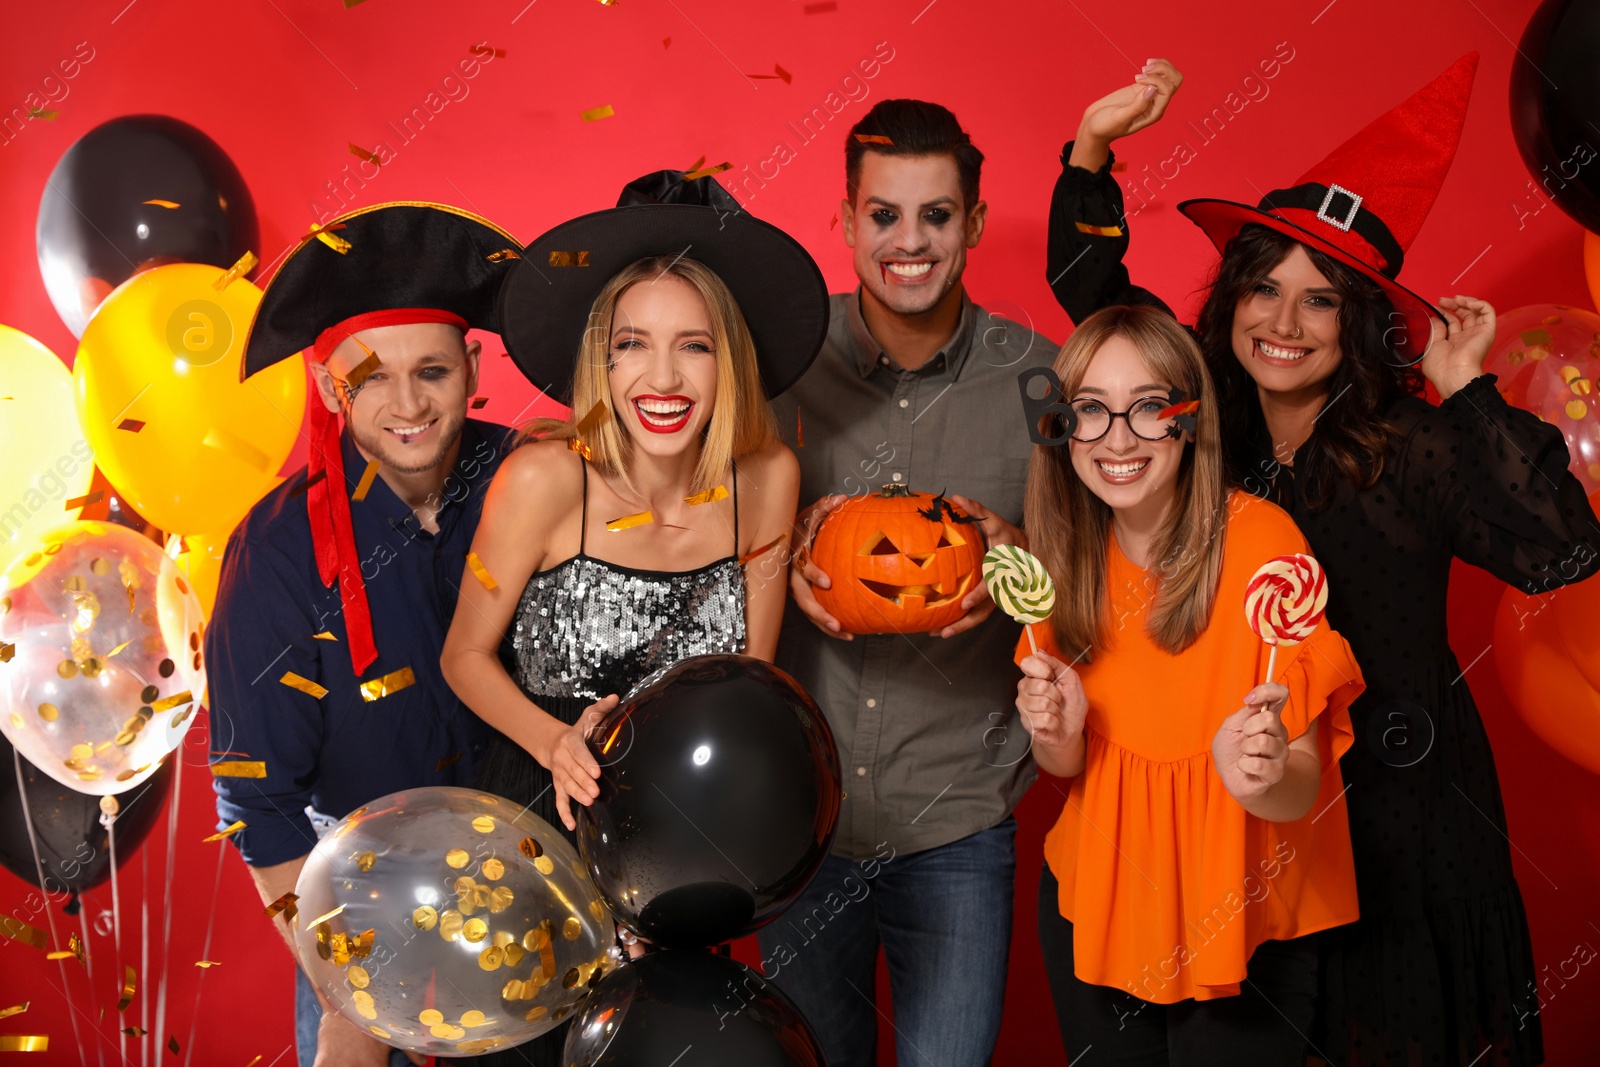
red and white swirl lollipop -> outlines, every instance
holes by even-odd
[[[1246,587],[1245,613],[1253,631],[1271,646],[1266,680],[1272,679],[1278,647],[1282,644],[1298,643],[1311,635],[1323,619],[1328,595],[1326,578],[1317,560],[1309,555],[1294,554],[1275,557],[1259,568]]]

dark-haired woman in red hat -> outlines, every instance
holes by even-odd
[[[1494,308],[1472,297],[1444,297],[1437,308],[1394,280],[1456,152],[1477,60],[1474,53],[1347,141],[1292,186],[1269,193],[1258,206],[1203,199],[1179,205],[1222,252],[1195,329],[1219,392],[1224,451],[1231,479],[1289,510],[1329,575],[1328,620],[1353,646],[1369,688],[1351,709],[1357,742],[1342,759],[1361,910],[1360,921],[1322,934],[1323,1021],[1307,1050],[1331,1062],[1388,1065],[1538,1064],[1544,1060],[1534,987],[1535,972],[1525,910],[1513,873],[1504,811],[1487,735],[1446,635],[1449,567],[1458,556],[1529,592],[1549,589],[1594,573],[1600,533],[1559,431],[1508,405],[1481,366],[1494,337]],[[1110,304],[1164,304],[1131,282],[1121,262],[1129,244],[1120,188],[1110,173],[1110,143],[1158,120],[1182,80],[1170,63],[1152,60],[1130,85],[1090,105],[1064,155],[1050,216],[1048,279],[1075,322]],[[1439,392],[1440,406],[1421,399],[1426,384]]]

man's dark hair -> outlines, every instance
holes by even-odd
[[[964,210],[970,212],[977,203],[983,154],[977,149],[952,112],[939,104],[909,99],[891,99],[878,102],[849,132],[845,148],[848,196],[853,204],[856,199],[863,156],[868,151],[897,156],[925,156],[948,155],[955,160],[959,174]],[[863,138],[883,138],[887,141],[867,140]]]

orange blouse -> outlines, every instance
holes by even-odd
[[[1045,857],[1060,885],[1059,913],[1074,924],[1075,974],[1084,982],[1120,988],[1155,1004],[1236,995],[1255,947],[1264,940],[1293,938],[1357,919],[1357,893],[1338,758],[1354,740],[1347,707],[1365,687],[1347,642],[1323,622],[1307,641],[1280,648],[1274,679],[1290,689],[1282,717],[1292,740],[1320,719],[1321,787],[1310,813],[1295,822],[1268,822],[1249,814],[1226,790],[1212,763],[1211,741],[1223,720],[1242,707],[1242,697],[1264,679],[1270,648],[1251,630],[1243,609],[1246,585],[1259,567],[1274,556],[1308,552],[1307,542],[1284,510],[1243,492],[1229,498],[1225,557],[1211,622],[1194,644],[1175,656],[1156,647],[1143,627],[1156,576],[1131,563],[1112,537],[1108,552],[1109,638],[1107,649],[1076,668],[1088,699],[1084,771],[1072,779],[1066,805],[1045,843]],[[1054,656],[1047,625],[1036,625],[1033,636]],[[1016,658],[1030,652],[1025,634]]]

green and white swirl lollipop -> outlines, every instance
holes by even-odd
[[[990,548],[984,556],[982,570],[985,583],[995,604],[1010,617],[1025,626],[1032,649],[1038,651],[1031,630],[1031,624],[1048,620],[1055,604],[1055,590],[1053,581],[1040,560],[1024,549],[1013,545],[1003,544]]]

